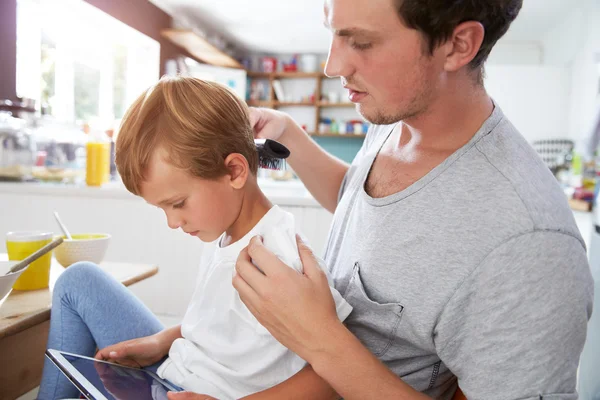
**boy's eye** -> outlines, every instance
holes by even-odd
[[[185,204],[185,200],[184,200],[180,202],[176,204],[175,203],[172,207],[175,209],[178,209],[182,208]]]

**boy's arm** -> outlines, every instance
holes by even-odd
[[[306,399],[317,400],[335,400],[341,397],[320,377],[316,374],[309,364],[299,372],[287,380],[269,389],[244,397],[243,400],[277,400],[281,399],[292,400],[302,400]]]

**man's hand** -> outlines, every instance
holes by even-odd
[[[169,400],[219,400],[210,396],[202,394],[198,394],[190,392],[169,392],[168,391],[167,396]]]
[[[323,350],[322,340],[330,335],[334,329],[344,328],[337,316],[335,305],[326,276],[309,247],[297,237],[298,247],[304,271],[303,275],[286,265],[262,245],[261,237],[254,237],[248,246],[240,253],[236,265],[236,273],[233,279],[233,286],[238,290],[241,299],[262,325],[281,343],[310,363],[311,355]]]
[[[287,114],[279,111],[262,108],[250,108],[250,121],[253,127],[255,138],[263,138],[281,141],[282,137],[288,128],[288,125],[294,123]]]

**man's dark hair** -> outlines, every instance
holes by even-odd
[[[506,33],[511,24],[517,16],[522,6],[523,0],[394,0],[399,16],[408,27],[420,31],[428,41],[429,53],[432,54],[434,49],[448,40],[457,26],[465,21],[476,21],[481,23],[486,31],[480,50],[469,65],[472,70],[481,69],[496,42]]]

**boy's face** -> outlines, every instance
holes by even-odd
[[[181,229],[185,232],[199,238],[205,242],[211,242],[219,238],[221,234],[235,222],[242,204],[243,197],[240,190],[236,190],[231,184],[230,176],[225,176],[212,181],[192,176],[187,172],[172,165],[166,161],[167,157],[165,151],[159,150],[152,157],[147,170],[146,180],[141,187],[141,195],[149,204],[157,206],[165,212],[169,227],[173,229]]]

